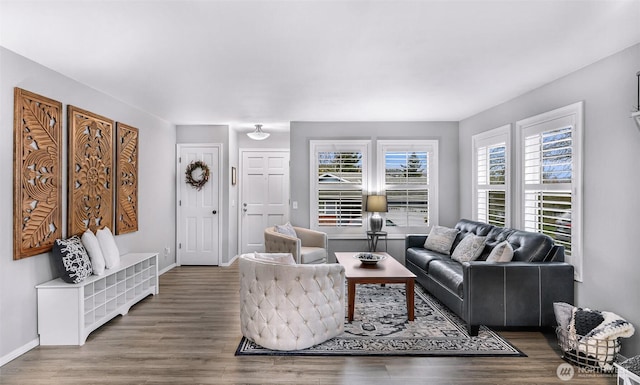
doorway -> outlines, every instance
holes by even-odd
[[[177,246],[177,265],[219,265],[221,252],[220,235],[221,226],[220,203],[222,192],[220,180],[221,170],[221,144],[178,144],[177,153],[178,157],[176,170],[177,192],[177,216],[178,225],[176,230]],[[196,161],[201,161],[208,168],[209,174],[208,181],[198,188],[186,183],[186,172],[190,164]],[[196,181],[203,181],[203,168],[199,167],[194,169],[190,176]]]
[[[286,223],[289,219],[289,150],[271,150],[261,149],[259,150],[241,150],[240,159],[241,186],[240,193],[240,230],[239,249],[241,254],[257,251],[260,252],[264,251],[264,229],[270,226]]]

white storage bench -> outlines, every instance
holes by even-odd
[[[90,333],[119,314],[124,316],[129,312],[130,307],[149,295],[159,293],[158,276],[158,253],[132,253],[121,256],[121,261],[118,267],[105,270],[105,274],[101,276],[92,275],[82,282],[77,284],[66,283],[59,278],[36,286],[38,310],[38,331],[40,338],[40,345],[83,345]]]

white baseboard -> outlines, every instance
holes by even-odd
[[[176,267],[177,265],[174,263],[166,267],[158,272],[159,275],[162,275],[172,269]]]
[[[219,266],[227,267],[231,265],[239,256],[240,255],[236,255],[230,259],[232,260],[227,261],[229,262],[223,263]]]
[[[39,338],[37,338],[18,348],[6,355],[0,358],[0,367],[3,366],[11,361],[24,354],[35,347],[39,346]]]

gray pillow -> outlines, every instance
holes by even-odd
[[[437,252],[444,254],[449,255],[452,246],[459,231],[456,229],[449,228],[441,226],[434,226],[431,230],[424,244],[424,248]]]
[[[513,248],[509,242],[505,240],[494,247],[487,258],[485,262],[509,262],[512,260],[514,252]]]
[[[275,227],[275,231],[282,234],[296,238],[297,238],[297,234],[294,229],[292,225],[288,222],[284,225],[276,225]]]
[[[478,258],[482,252],[484,248],[485,244],[486,236],[480,236],[470,233],[469,233],[459,243],[454,250],[451,258],[459,262],[467,262],[472,261]]]
[[[564,330],[568,330],[572,318],[574,306],[567,303],[561,302],[554,302],[553,305],[554,312],[556,319],[558,325]]]

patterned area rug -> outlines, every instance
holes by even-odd
[[[404,285],[389,284],[384,287],[377,285],[357,285],[354,322],[345,324],[345,332],[337,337],[307,349],[295,351],[277,351],[264,348],[243,337],[235,355],[286,355],[307,356],[330,355],[345,356],[518,356],[526,356],[516,348],[489,328],[481,325],[478,337],[470,337],[462,320],[417,284],[415,290],[415,322],[407,322],[405,292]]]

